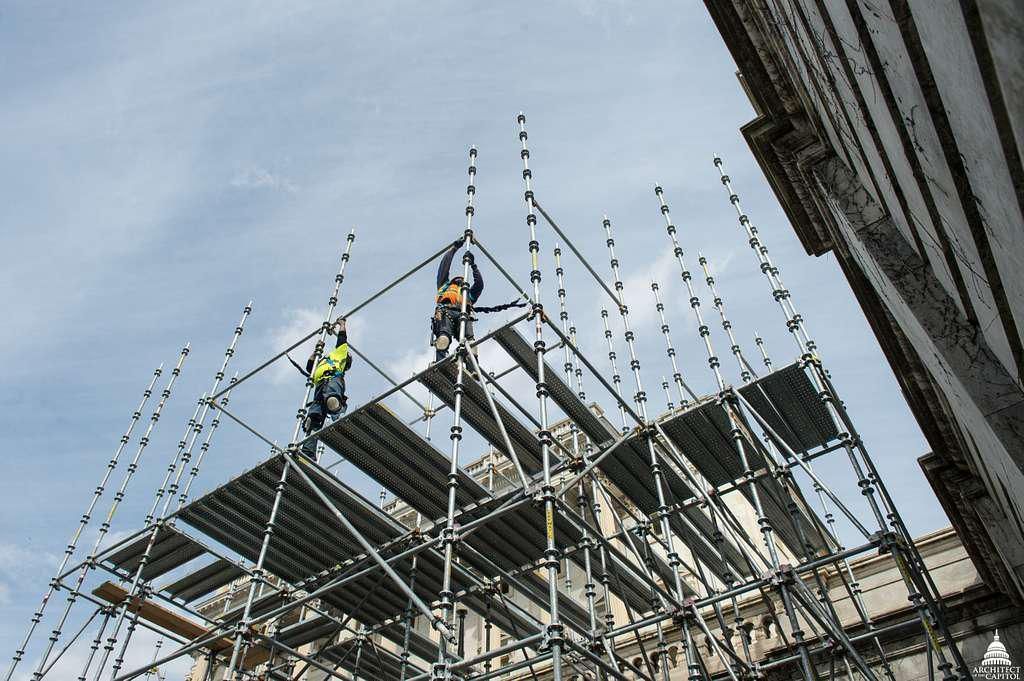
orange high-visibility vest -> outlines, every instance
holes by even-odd
[[[439,304],[446,304],[455,307],[460,307],[460,301],[461,285],[453,281],[439,288],[436,301]],[[472,302],[467,296],[467,309],[472,306]]]

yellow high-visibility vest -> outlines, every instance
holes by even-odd
[[[328,354],[321,358],[314,369],[312,377],[314,384],[318,384],[330,376],[343,374],[348,360],[348,343],[343,343]]]

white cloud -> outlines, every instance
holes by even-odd
[[[650,263],[646,271],[638,272],[627,277],[624,282],[624,297],[629,308],[631,327],[639,334],[660,333],[660,323],[651,286],[652,281],[657,282],[670,327],[678,325],[678,310],[682,310],[688,325],[691,316],[688,310],[689,298],[681,278],[677,262],[673,253],[666,252]],[[696,280],[697,275],[688,261],[687,263]]]
[[[737,254],[736,250],[729,250],[721,257],[714,261],[709,261],[713,275],[716,276],[728,272],[731,264]]]
[[[100,545],[100,551],[105,550],[109,547],[113,546],[137,532],[137,530],[126,530],[114,530],[107,533]],[[95,537],[98,535],[98,530],[92,531],[93,537],[87,548],[84,545],[80,544],[86,550],[90,550],[95,541]]]
[[[267,343],[269,354],[275,354],[288,347],[304,336],[318,328],[323,322],[323,313],[312,308],[303,307],[284,310],[282,315],[285,320],[283,324],[273,328],[267,333]],[[295,381],[296,370],[285,357],[272,364],[268,369],[270,382],[279,385]],[[289,352],[290,356],[302,366],[315,347],[315,336]],[[348,322],[348,333],[356,346],[365,322],[357,317]]]
[[[273,172],[261,167],[252,166],[239,170],[229,182],[232,187],[244,189],[261,189],[265,188],[279,190],[291,194],[297,193],[298,187],[293,181],[283,174]]]
[[[434,360],[434,349],[428,349],[420,351],[410,350],[398,358],[385,364],[384,369],[394,380],[401,382],[422,371]],[[407,391],[425,405],[428,403],[429,393],[422,385],[417,382],[406,387]],[[395,400],[394,404],[399,411],[410,416],[418,415],[417,407],[404,397]],[[434,406],[438,406],[439,401],[435,399]]]
[[[7,543],[0,543],[0,571],[8,575],[17,574],[35,577],[38,569],[42,567],[51,568],[56,565],[58,558],[55,554],[13,544]]]

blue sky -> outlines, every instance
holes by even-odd
[[[171,365],[186,340],[194,347],[112,531],[118,535],[138,526],[199,393],[208,388],[243,305],[252,298],[255,306],[231,369],[246,370],[319,323],[347,231],[356,226],[357,237],[342,296],[343,309],[462,231],[468,146],[479,147],[476,234],[525,284],[529,268],[515,113],[527,112],[536,194],[602,274],[609,272],[600,221],[604,211],[613,221],[652,410],[665,406],[658,383],[668,367],[648,288],[652,274],[662,282],[676,346],[690,383],[704,392],[713,388],[651,188],[662,182],[692,270],[699,249],[709,256],[741,343],[753,358],[752,331],[762,333],[778,366],[797,354],[711,165],[713,152],[722,153],[746,210],[758,224],[883,474],[898,491],[912,531],[924,532],[947,524],[915,461],[928,448],[832,255],[812,259],[804,253],[737,130],[754,115],[734,76],[735,67],[701,3],[576,1],[531,4],[231,2],[6,3],[0,24],[3,150],[0,173],[6,204],[0,218],[0,289],[6,330],[0,337],[0,424],[5,434],[5,473],[0,480],[0,652],[13,652],[55,562],[157,363]],[[397,375],[408,376],[425,358],[433,273],[425,271],[352,321],[353,342]],[[303,384],[285,364],[273,367],[232,396],[238,411],[275,439],[287,441]],[[196,486],[205,491],[267,457],[267,448],[227,422],[220,429]],[[567,257],[568,305],[594,363],[606,367],[598,311],[606,302],[580,268]],[[545,303],[554,308],[553,234],[541,227]],[[348,378],[353,399],[365,399],[384,385],[358,369]],[[513,296],[485,264],[488,304]],[[714,338],[730,379],[737,377],[718,326]],[[843,491],[857,495],[847,476],[822,464]],[[346,477],[372,498],[378,489],[346,470]]]

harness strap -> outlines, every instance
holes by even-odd
[[[526,303],[518,299],[517,299],[507,303],[490,307],[474,307],[472,312],[481,313],[490,313],[503,311],[509,309],[525,307]]]

